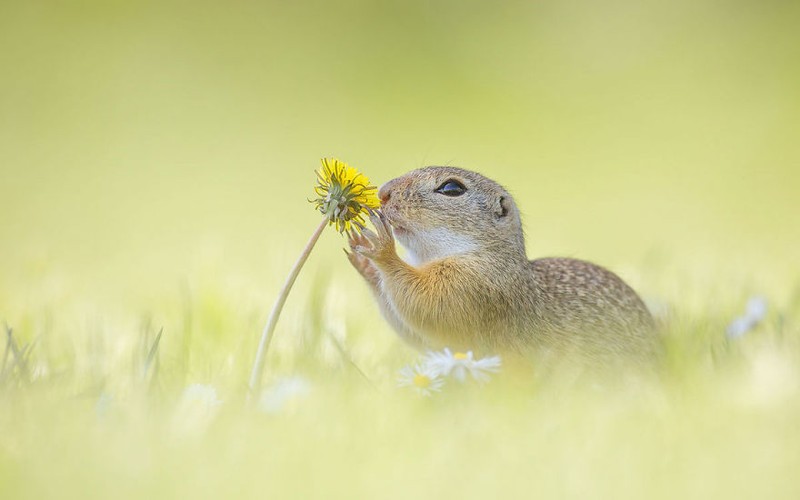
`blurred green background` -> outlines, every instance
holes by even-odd
[[[318,219],[307,202],[320,156],[335,156],[357,166],[378,184],[424,164],[450,164],[480,171],[510,188],[523,211],[531,256],[566,255],[595,260],[616,270],[652,296],[678,295],[682,280],[725,288],[733,283],[785,297],[798,281],[800,157],[800,3],[791,1],[561,2],[401,1],[377,2],[2,1],[0,8],[0,181],[2,187],[0,283],[7,302],[26,290],[143,306],[204,276],[219,281],[237,276],[269,299]],[[309,266],[327,266],[349,286],[360,286],[339,252],[343,242],[332,232],[325,236]]]
[[[798,498],[800,362],[800,2],[794,1],[430,1],[261,2],[251,1],[0,0],[0,328],[7,322],[24,355],[6,357],[0,365],[0,498],[248,498],[313,496],[318,498],[501,497],[602,498]],[[261,327],[284,278],[320,218],[308,201],[321,156],[336,156],[363,171],[379,184],[419,166],[444,163],[480,171],[510,188],[522,210],[530,257],[561,255],[591,259],[620,273],[660,312],[671,311],[659,381],[618,390],[587,379],[520,377],[507,367],[485,388],[451,385],[430,401],[395,387],[396,371],[411,357],[379,315],[365,286],[340,252],[346,242],[331,230],[322,236],[287,303],[267,361],[264,385],[274,391],[284,374],[308,378],[312,394],[276,413],[242,412],[246,383]],[[761,326],[737,341],[726,341],[725,329],[753,294],[765,295],[770,312]],[[193,419],[182,409],[189,383],[207,383],[214,400]]]

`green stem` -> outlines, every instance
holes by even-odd
[[[300,271],[307,259],[311,251],[328,223],[328,219],[323,219],[320,224],[311,237],[291,271],[273,307],[267,322],[262,332],[253,368],[251,374],[249,384],[249,399],[258,394],[263,367],[267,352],[276,324],[289,293]]]

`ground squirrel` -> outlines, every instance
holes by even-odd
[[[377,231],[364,230],[361,234],[351,232],[349,260],[371,287],[384,316],[403,338],[420,349],[445,348],[486,352],[575,352],[595,359],[623,354],[638,356],[652,351],[654,343],[653,319],[638,295],[614,273],[588,262],[566,258],[527,259],[519,211],[513,199],[501,185],[477,173],[455,167],[428,167],[415,170],[384,185],[378,190],[382,208],[370,218]],[[395,237],[408,252],[404,260],[397,254]]]

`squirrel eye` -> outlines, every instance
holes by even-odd
[[[466,188],[463,184],[455,180],[451,179],[446,181],[437,188],[435,192],[448,196],[453,197],[462,195],[466,192]]]

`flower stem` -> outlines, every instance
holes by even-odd
[[[256,395],[259,389],[263,366],[266,355],[276,324],[289,293],[300,271],[307,259],[311,251],[328,223],[328,219],[323,219],[318,227],[312,235],[310,239],[291,271],[273,306],[267,322],[262,332],[249,383],[249,399]]]

